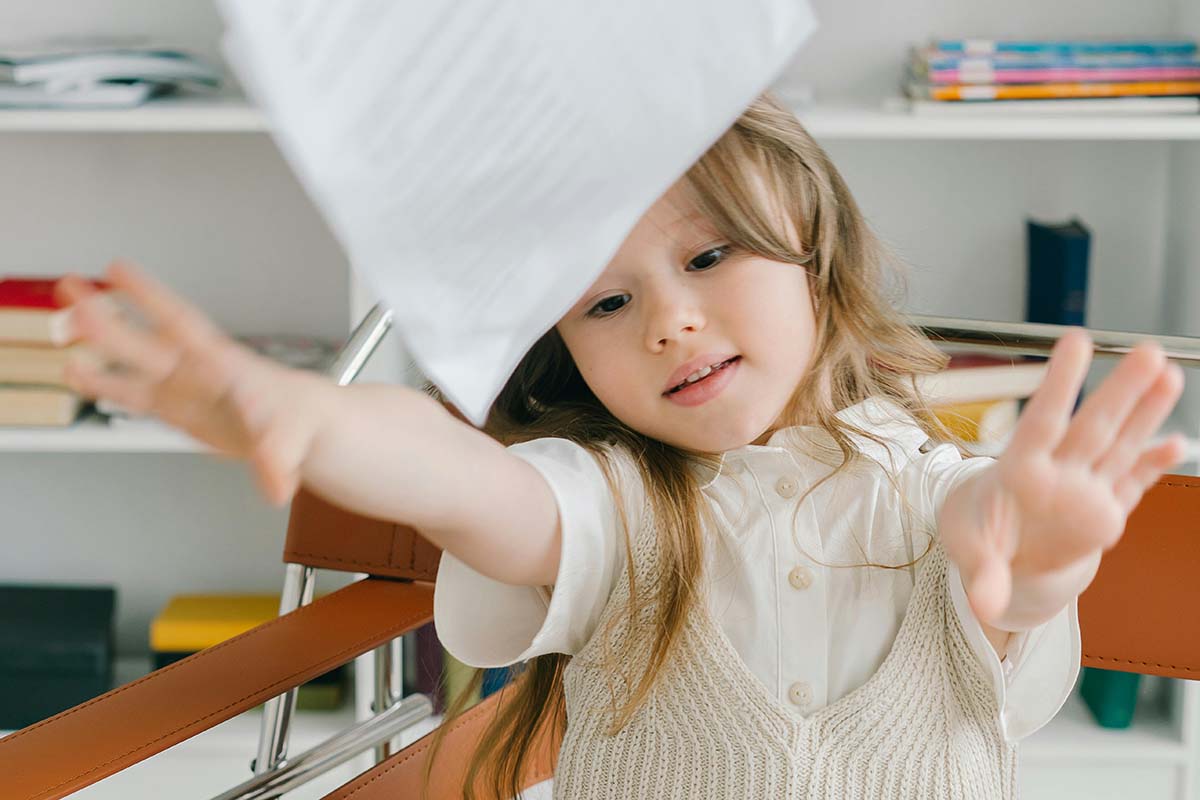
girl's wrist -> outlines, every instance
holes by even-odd
[[[1090,584],[1098,570],[1103,551],[1098,549],[1092,553],[1065,566],[1054,570],[1036,573],[1024,573],[1015,571],[1012,576],[1012,593],[1008,608],[993,624],[1000,629],[1016,632],[1032,629],[1052,619],[1068,604],[1076,599]]]

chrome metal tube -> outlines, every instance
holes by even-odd
[[[375,649],[374,654],[374,689],[373,712],[378,713],[389,708],[399,701],[402,695],[402,639],[398,637]],[[375,762],[381,763],[392,755],[391,741],[385,740],[375,747]]]
[[[393,312],[377,303],[365,316],[349,337],[327,371],[328,375],[336,381],[338,385],[347,385],[355,379],[392,324]]]
[[[393,313],[377,303],[356,327],[327,370],[327,374],[339,385],[347,385],[355,379],[390,327]],[[265,703],[257,755],[251,765],[252,773],[261,774],[273,769],[286,758],[289,724],[295,708],[297,689],[293,689]],[[315,583],[313,568],[290,563],[286,569],[285,583],[279,613],[285,614],[311,602]]]
[[[279,696],[271,699],[264,703],[257,756],[251,764],[251,771],[255,774],[262,774],[271,770],[286,759],[290,721],[294,713],[298,688],[294,688]],[[287,564],[279,612],[281,616],[311,602],[315,587],[315,569],[299,564]]]
[[[913,315],[908,319],[934,341],[973,349],[1029,355],[1047,355],[1057,340],[1068,330],[1069,326],[1035,323],[983,321],[944,317]],[[1096,355],[1107,356],[1119,356],[1129,352],[1139,341],[1152,340],[1158,342],[1169,359],[1188,366],[1200,366],[1200,338],[1087,329],[1093,341]]]
[[[391,739],[407,728],[429,717],[433,710],[431,700],[423,695],[413,694],[376,716],[338,733],[311,749],[280,765],[270,772],[258,775],[217,796],[213,800],[265,800],[278,797],[346,762],[379,742]]]

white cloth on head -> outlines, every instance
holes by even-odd
[[[994,462],[989,458],[962,459],[952,444],[926,448],[927,437],[901,409],[886,401],[870,400],[839,413],[839,417],[890,442],[887,450],[866,439],[860,449],[894,473],[895,487],[882,467],[866,465],[837,474],[800,503],[805,491],[830,472],[829,465],[808,455],[821,429],[802,427],[777,430],[764,446],[747,445],[723,454],[720,471],[702,476],[703,495],[717,526],[706,530],[706,604],[742,661],[782,706],[808,716],[862,687],[885,661],[900,628],[920,569],[891,569],[836,566],[869,562],[886,565],[905,564],[924,553],[944,498],[957,483]],[[590,640],[625,566],[625,541],[617,520],[615,503],[595,459],[586,449],[564,439],[538,439],[508,448],[543,473],[558,502],[562,531],[560,567],[554,590],[504,584],[479,574],[448,553],[443,554],[435,589],[435,618],[441,642],[461,661],[479,667],[501,666],[553,651],[575,655]],[[1080,666],[1080,635],[1075,601],[1038,628],[1012,637],[1005,660],[998,658],[968,604],[957,568],[951,562],[948,572],[949,604],[960,619],[969,644],[991,683],[1005,740],[1015,742],[1038,730],[1058,712],[1073,688]],[[635,526],[646,508],[640,480],[630,460],[614,451],[627,518]],[[901,526],[906,504],[912,512],[911,536]]]
[[[418,366],[473,423],[481,424],[494,397],[525,352],[587,289],[637,220],[771,82],[816,25],[807,0],[526,0],[518,3],[471,0],[437,3],[300,0],[220,0],[228,29],[223,48],[242,81],[267,114],[276,140],[367,286],[395,312],[394,323]]]

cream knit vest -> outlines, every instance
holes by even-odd
[[[577,800],[620,798],[827,798],[831,800],[917,798],[1011,798],[1017,796],[1017,749],[1002,739],[994,693],[962,630],[950,601],[944,550],[937,543],[918,565],[918,579],[894,644],[877,672],[860,688],[804,718],[781,704],[746,666],[701,600],[690,616],[677,649],[643,705],[616,736],[607,735],[614,688],[621,699],[624,683],[600,668],[607,620],[621,616],[612,634],[616,652],[633,635],[626,671],[633,681],[641,675],[650,649],[649,608],[632,635],[627,625],[628,577],[623,575],[605,609],[596,634],[570,662],[564,676],[568,723],[554,780],[554,798]],[[653,526],[642,526],[633,554],[639,595],[652,594],[655,560]]]

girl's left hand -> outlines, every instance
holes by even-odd
[[[1084,579],[1090,582],[1101,552],[1114,547],[1124,532],[1127,518],[1149,486],[1184,457],[1184,439],[1177,434],[1156,445],[1146,447],[1177,401],[1183,388],[1182,369],[1167,361],[1158,344],[1147,341],[1133,349],[1072,416],[1072,411],[1091,362],[1093,343],[1082,329],[1069,331],[1055,346],[1044,381],[1025,407],[1010,444],[991,469],[984,470],[948,497],[938,523],[948,555],[959,567],[972,609],[984,623],[998,622],[1009,608],[1014,584],[1052,573],[1066,574],[1084,562],[1093,562]]]

